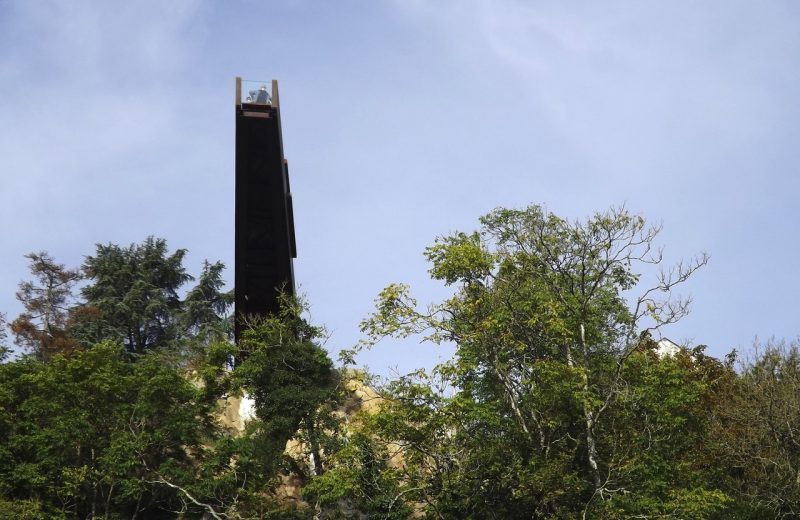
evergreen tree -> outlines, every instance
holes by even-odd
[[[234,301],[234,291],[223,292],[224,282],[221,276],[225,265],[221,262],[212,263],[204,261],[202,270],[195,287],[188,292],[183,302],[182,321],[182,328],[187,335],[200,338],[205,341],[225,338],[232,339],[232,325],[230,317],[230,310]]]
[[[6,342],[7,338],[6,323],[6,315],[0,311],[0,362],[3,362],[9,354],[9,348]]]
[[[92,331],[88,326],[89,320],[83,321],[82,337],[96,335],[92,340],[111,339],[121,342],[129,353],[141,354],[155,346],[167,346],[179,337],[179,316],[183,306],[178,291],[191,277],[182,265],[187,250],[181,248],[170,255],[165,240],[149,237],[141,244],[133,244],[126,248],[113,244],[98,245],[95,256],[87,256],[83,266],[84,273],[90,283],[81,290],[87,308],[95,310],[99,316],[99,327]]]

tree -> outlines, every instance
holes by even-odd
[[[24,312],[11,323],[11,329],[15,336],[17,343],[41,359],[51,359],[56,353],[71,354],[79,345],[69,333],[69,309],[74,303],[73,287],[82,277],[77,270],[65,268],[64,264],[58,264],[46,251],[25,255],[30,260],[29,268],[35,280],[20,283],[16,297],[24,306]]]
[[[408,519],[413,511],[403,499],[403,472],[390,465],[391,456],[381,445],[362,431],[357,430],[349,435],[346,442],[339,450],[330,454],[331,470],[313,479],[303,490],[304,496],[313,502],[320,512],[319,517],[327,519],[336,518],[353,518],[362,515],[367,518],[398,519]]]
[[[95,256],[87,256],[82,269],[90,283],[81,290],[86,308],[95,310],[99,319],[82,321],[81,332],[84,338],[92,340],[111,339],[122,342],[130,353],[141,354],[155,345],[166,346],[179,337],[178,321],[182,305],[178,292],[182,285],[193,279],[184,269],[182,262],[187,250],[180,249],[169,255],[166,240],[149,237],[140,245],[133,244],[126,249],[114,244],[98,245]]]
[[[338,376],[325,350],[318,344],[322,331],[303,320],[301,304],[287,297],[281,315],[251,322],[238,345],[230,343],[232,293],[223,291],[223,264],[205,262],[197,283],[182,299],[179,292],[191,278],[182,265],[186,250],[169,251],[164,240],[152,239],[124,248],[111,244],[97,246],[96,254],[87,257],[83,269],[89,283],[80,291],[83,299],[73,298],[71,290],[79,276],[43,253],[30,256],[34,281],[21,284],[20,297],[30,311],[15,322],[17,338],[27,339],[37,355],[0,364],[0,511],[9,516],[24,518],[171,518],[177,515],[187,518],[308,518],[307,513],[280,503],[274,496],[280,473],[295,472],[305,483],[325,472],[325,458],[340,448]],[[221,397],[244,392],[256,400],[257,419],[250,422],[246,431],[238,435],[219,426]],[[55,338],[69,339],[77,349],[53,348]],[[5,356],[4,315],[0,315],[0,356]],[[300,440],[293,456],[285,454],[288,440]]]
[[[737,505],[739,517],[758,518],[788,518],[800,515],[800,395],[800,345],[796,342],[771,340],[765,344],[755,343],[752,356],[740,363],[740,376],[730,379],[719,398],[710,403],[714,419],[713,428],[707,442],[715,450],[716,460],[725,461],[724,467],[727,473],[725,481],[732,495],[739,498]]]
[[[648,342],[647,348],[633,353],[628,360],[624,387],[620,392],[598,437],[601,443],[601,451],[612,454],[618,468],[611,484],[616,489],[625,489],[597,506],[594,513],[606,518],[629,518],[636,515],[654,518],[698,518],[739,517],[730,509],[737,494],[727,486],[725,466],[711,442],[715,419],[714,406],[727,400],[724,395],[731,382],[736,376],[731,367],[705,355],[701,346],[692,350],[683,349],[672,355],[659,354],[656,342]]]
[[[464,495],[489,497],[483,482],[499,484],[515,512],[536,510],[536,517],[555,516],[563,509],[558,497],[570,492],[572,504],[583,503],[579,508],[562,512],[566,517],[590,513],[595,504],[631,490],[617,486],[620,470],[612,444],[597,437],[609,431],[608,418],[626,384],[626,373],[631,355],[646,348],[649,336],[686,315],[690,301],[674,296],[674,290],[708,261],[706,255],[658,272],[652,285],[640,288],[641,270],[662,264],[662,252],[654,244],[660,229],[623,209],[612,209],[584,221],[569,222],[534,205],[524,210],[498,209],[482,218],[482,230],[471,234],[458,233],[440,238],[426,252],[432,277],[457,288],[453,297],[422,312],[404,285],[390,285],[378,296],[376,312],[362,324],[368,347],[387,335],[406,336],[419,333],[432,342],[453,342],[457,348],[454,360],[436,369],[457,396],[440,407],[460,406],[469,412],[449,427],[455,432],[488,428],[503,440],[481,439],[483,446],[494,446],[517,476],[503,479],[486,472],[491,459],[457,463],[456,468],[473,468],[458,481],[457,504]],[[557,474],[567,475],[568,489],[551,489]],[[536,505],[524,503],[523,497],[536,497]],[[486,453],[479,445],[469,457]],[[469,434],[460,439],[469,443]]]
[[[9,349],[6,343],[7,338],[6,323],[6,315],[0,311],[0,362],[5,360],[9,353]]]
[[[221,262],[211,263],[205,260],[196,286],[188,292],[183,302],[183,309],[181,317],[183,330],[190,336],[199,338],[204,342],[232,338],[232,327],[229,311],[234,301],[234,291],[222,292],[225,284],[222,278],[222,273],[225,265]]]
[[[183,506],[182,497],[160,481],[178,482],[187,487],[192,485],[196,465],[201,463],[217,435],[210,415],[216,402],[202,399],[203,394],[165,356],[147,355],[134,364],[127,361],[119,345],[105,343],[75,354],[68,359],[58,355],[47,363],[28,358],[0,365],[0,417],[2,444],[0,451],[0,498],[31,501],[51,517],[92,517],[122,515],[126,517],[166,518],[165,510],[180,510]]]
[[[310,471],[305,471],[295,464],[292,468],[305,477],[323,472],[317,427],[324,418],[319,412],[320,406],[334,397],[337,376],[327,352],[314,341],[322,335],[322,330],[311,325],[301,318],[302,304],[285,295],[281,303],[282,310],[280,316],[268,316],[251,324],[243,333],[237,349],[236,364],[233,376],[237,386],[253,398],[258,420],[251,426],[258,437],[263,458],[273,464],[279,462],[287,443],[300,429],[308,442],[306,447],[312,460]],[[275,472],[273,467],[265,473]]]
[[[239,520],[261,518],[307,518],[311,515],[281,503],[272,492],[279,483],[278,471],[307,467],[302,459],[291,466],[283,450],[299,428],[304,439],[320,438],[325,418],[319,407],[332,392],[336,378],[326,353],[310,340],[313,329],[298,318],[285,324],[275,319],[270,323],[255,326],[246,333],[249,357],[230,371],[228,363],[231,354],[239,354],[229,342],[209,343],[202,359],[188,372],[183,358],[170,349],[150,349],[132,361],[120,344],[106,342],[77,351],[72,357],[56,356],[47,363],[29,356],[0,365],[0,510],[25,518],[223,518]],[[250,422],[245,433],[237,435],[219,426],[220,404],[223,394],[244,390],[256,397],[258,419]],[[321,461],[323,446],[307,444],[303,451]],[[309,480],[315,473],[305,468],[304,474]],[[322,464],[308,464],[321,473]]]

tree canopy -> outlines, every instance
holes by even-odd
[[[377,297],[374,311],[360,324],[365,338],[354,350],[341,352],[346,364],[336,367],[323,346],[324,330],[305,320],[303,303],[285,297],[280,315],[251,319],[237,345],[231,341],[231,292],[225,292],[222,263],[206,262],[195,280],[183,266],[186,250],[169,251],[164,240],[152,238],[131,246],[99,245],[79,269],[68,269],[44,252],[29,255],[32,279],[19,284],[23,313],[10,323],[11,335],[27,354],[0,363],[0,518],[309,518],[498,518],[706,518],[787,518],[799,515],[800,349],[796,342],[768,341],[742,357],[710,358],[702,345],[666,350],[659,346],[670,326],[688,313],[690,300],[678,292],[708,261],[707,255],[665,266],[657,227],[619,207],[573,222],[533,205],[523,209],[498,209],[480,219],[480,229],[441,236],[425,252],[432,278],[453,289],[449,298],[420,306],[407,285],[390,283]],[[387,336],[455,346],[454,355],[436,366],[381,381],[350,365],[360,349],[375,348]],[[252,400],[255,415],[240,432],[222,424],[225,402],[238,397]],[[6,353],[5,327],[0,325],[0,358]]]

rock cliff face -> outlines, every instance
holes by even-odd
[[[379,409],[382,398],[376,391],[363,383],[362,378],[357,372],[343,374],[346,376],[345,388],[351,395],[335,413],[343,417],[350,417],[361,411],[369,414],[374,413]],[[221,423],[227,428],[240,432],[244,431],[246,423],[255,418],[255,401],[246,394],[242,397],[230,396],[221,401],[222,413],[219,418]]]
[[[348,395],[341,406],[333,413],[342,418],[346,418],[346,424],[359,413],[374,414],[380,409],[383,398],[372,388],[363,383],[363,372],[353,371],[342,374],[346,391]],[[255,404],[253,399],[246,394],[241,397],[229,396],[220,402],[222,410],[219,420],[221,424],[235,434],[243,433],[247,422],[255,418]],[[301,507],[308,506],[302,499],[302,492],[303,480],[298,474],[279,474],[280,484],[273,492],[274,496],[280,500],[289,503],[294,503]],[[285,453],[295,459],[302,465],[307,461],[303,460],[307,451],[301,440],[291,439],[286,444]],[[402,458],[397,454],[390,462],[398,465],[402,464]]]
[[[221,423],[227,428],[233,431],[240,432],[244,431],[246,422],[254,418],[255,414],[254,400],[246,395],[242,397],[229,396],[223,400],[222,407],[222,413],[219,418]]]
[[[355,373],[346,379],[345,388],[351,393],[354,399],[354,403],[347,403],[340,412],[346,415],[352,415],[358,412],[363,411],[370,414],[379,410],[383,399],[375,390],[364,384],[358,373]]]

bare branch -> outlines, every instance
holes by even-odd
[[[218,513],[211,505],[201,502],[194,497],[184,488],[168,481],[161,475],[157,473],[159,479],[155,481],[147,481],[148,483],[163,484],[179,491],[191,502],[196,505],[203,508],[216,520],[223,520],[223,518],[229,518],[229,515],[222,513]]]

